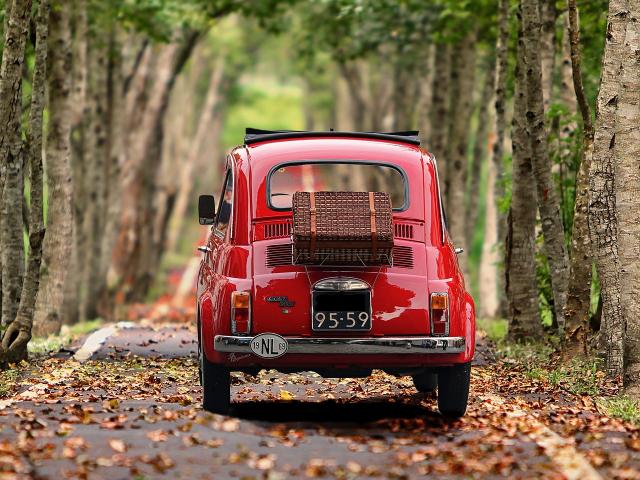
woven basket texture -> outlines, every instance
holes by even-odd
[[[389,196],[383,192],[374,192],[376,235],[375,255],[372,241],[370,201],[368,192],[315,192],[316,228],[315,250],[311,253],[311,197],[309,192],[296,192],[292,198],[293,224],[294,262],[308,264],[343,264],[390,265],[392,260],[393,235],[392,208]]]

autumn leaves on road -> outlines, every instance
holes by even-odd
[[[435,396],[417,394],[410,377],[397,378],[376,370],[372,377],[360,379],[325,379],[312,372],[288,376],[265,370],[255,377],[234,373],[232,389],[234,406],[232,418],[208,414],[201,410],[193,330],[182,323],[119,329],[85,363],[69,358],[43,358],[0,382],[6,386],[0,401],[0,472],[20,478],[204,478],[237,476],[243,478],[331,477],[344,478],[415,478],[433,473],[467,477],[490,475],[520,478],[637,478],[640,467],[640,430],[604,414],[598,401],[587,395],[576,395],[528,370],[522,362],[495,356],[485,339],[481,337],[477,364],[474,368],[469,413],[459,421],[447,421],[437,413]],[[615,393],[618,387],[597,376],[595,385],[603,397]]]

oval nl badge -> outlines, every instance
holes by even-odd
[[[253,353],[263,358],[277,358],[283,355],[287,352],[288,346],[287,340],[278,334],[270,333],[264,333],[256,336],[251,340],[250,347]]]

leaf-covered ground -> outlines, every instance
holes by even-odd
[[[418,394],[409,377],[397,378],[378,372],[366,379],[324,379],[312,373],[285,375],[265,370],[257,377],[235,374],[232,388],[235,408],[232,417],[213,415],[201,411],[193,331],[182,323],[158,328],[143,326],[119,330],[89,361],[80,363],[70,358],[44,358],[11,374],[3,373],[4,393],[0,392],[0,478],[269,478],[317,477],[356,478],[414,478],[433,474],[451,478],[475,478],[494,476],[514,478],[640,478],[640,433],[634,425],[607,416],[592,394],[574,394],[561,382],[544,375],[531,374],[531,367],[514,360],[494,359],[489,347],[481,340],[478,364],[474,368],[469,413],[459,421],[444,420],[437,412],[435,396]],[[598,395],[612,395],[617,388],[596,375]]]

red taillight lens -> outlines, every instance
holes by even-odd
[[[235,334],[249,334],[251,330],[251,311],[250,292],[232,292],[231,299],[231,318],[232,332]]]
[[[431,334],[435,336],[445,336],[449,335],[449,308],[448,293],[431,293]]]

